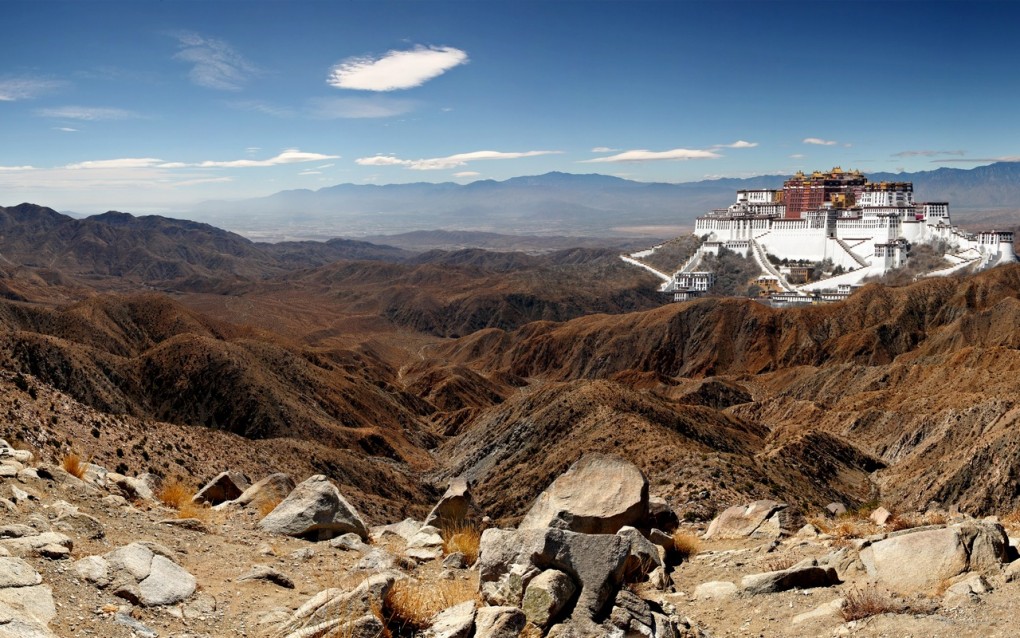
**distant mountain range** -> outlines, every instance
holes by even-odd
[[[204,202],[190,211],[190,216],[252,236],[269,239],[380,235],[441,228],[518,234],[607,235],[642,227],[691,225],[694,218],[708,210],[730,205],[737,189],[779,187],[788,176],[774,175],[746,178],[728,178],[676,184],[639,182],[598,174],[572,174],[555,172],[537,176],[519,177],[502,181],[484,180],[462,185],[448,182],[381,185],[342,184],[317,190],[291,190],[252,200]],[[918,200],[949,201],[954,211],[1020,208],[1020,162],[1000,162],[971,169],[942,168],[914,173],[869,173],[871,180],[913,181]]]

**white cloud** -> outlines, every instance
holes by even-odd
[[[754,142],[748,142],[743,140],[739,140],[731,144],[722,144],[713,146],[713,148],[723,148],[740,149],[753,148],[758,146],[758,143]]]
[[[63,167],[69,169],[113,169],[136,168],[166,167],[162,165],[163,160],[152,158],[122,158],[120,159],[87,161],[71,164]]]
[[[453,173],[454,177],[463,178],[469,178],[481,176],[479,172],[471,171],[463,171],[461,172]]]
[[[184,187],[212,183],[217,183],[232,182],[234,178],[226,176],[221,177],[207,178],[201,178],[191,179],[174,182],[170,184],[173,187]]]
[[[173,58],[194,64],[188,75],[193,83],[212,89],[234,91],[240,90],[251,77],[258,73],[258,69],[224,41],[204,37],[196,33],[177,33],[177,38],[181,49]]]
[[[322,175],[321,171],[310,170],[306,170],[298,173],[298,175],[304,176],[317,175]]]
[[[53,131],[54,130],[62,132],[77,132],[80,130],[79,129],[68,127],[54,127]]]
[[[250,147],[245,148],[245,152],[251,154],[257,153],[258,151],[262,150],[261,147],[252,146]]]
[[[410,50],[404,51],[391,50],[381,57],[364,56],[347,58],[333,67],[327,80],[328,84],[337,88],[376,91],[390,91],[417,87],[455,67],[468,61],[467,52],[451,47],[427,47],[419,45]]]
[[[378,155],[371,157],[355,159],[357,164],[365,166],[404,166],[413,170],[440,170],[454,168],[465,165],[469,162],[483,160],[514,159],[560,153],[560,151],[537,151],[515,152],[483,151],[457,154],[445,157],[410,160],[401,159],[391,155]]]
[[[804,154],[796,153],[798,154],[793,154],[789,156],[790,158],[795,159],[802,159],[806,156]]]
[[[12,172],[29,171],[36,170],[35,167],[26,165],[24,166],[0,166],[0,172]]]
[[[815,145],[832,146],[837,144],[839,142],[830,140],[826,140],[819,138],[811,137],[802,139],[802,143],[806,144]]]
[[[23,77],[15,77],[11,78],[0,79],[0,101],[14,101],[32,99],[46,93],[54,91],[62,87],[65,83],[61,81],[43,78]]]
[[[714,159],[723,157],[717,153],[707,150],[687,149],[679,148],[665,151],[633,150],[622,152],[612,156],[583,160],[582,163],[605,163],[628,162],[661,161],[669,160]]]
[[[316,168],[321,169],[326,169],[335,166],[335,163],[328,163],[316,167]]]
[[[288,149],[274,157],[263,160],[256,160],[246,159],[226,161],[205,161],[195,164],[188,164],[187,166],[206,168],[214,167],[233,168],[266,167],[287,164],[338,159],[341,156],[305,152],[295,149]],[[163,169],[171,166],[162,165]]]
[[[386,97],[356,98],[315,98],[308,101],[308,112],[311,117],[319,119],[358,119],[391,117],[404,114],[413,110],[417,103],[412,100],[385,98]]]
[[[36,110],[35,114],[42,117],[61,119],[70,119],[86,121],[117,120],[130,119],[141,117],[136,113],[125,109],[108,107],[93,107],[67,106],[65,107],[45,108]]]
[[[591,149],[591,152],[596,153],[601,153],[616,152],[620,150],[618,149],[612,148],[604,146],[599,146]]]

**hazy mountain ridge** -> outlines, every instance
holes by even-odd
[[[51,270],[70,275],[162,283],[193,279],[260,279],[301,267],[313,267],[341,259],[368,259],[401,260],[412,254],[400,249],[352,240],[336,239],[324,242],[288,242],[277,244],[261,244],[205,223],[158,216],[136,216],[114,211],[78,220],[33,203],[0,209],[0,254],[9,266]]]
[[[483,180],[461,185],[449,182],[378,185],[341,184],[317,190],[284,191],[263,198],[226,202],[203,202],[192,209],[191,214],[205,216],[223,226],[241,230],[294,225],[312,233],[343,235],[395,233],[443,227],[522,234],[607,234],[622,226],[691,225],[695,217],[732,203],[736,189],[779,188],[788,176],[772,175],[744,178],[726,178],[684,183],[643,183],[606,175],[556,173],[519,177],[503,181]],[[1020,162],[999,162],[970,169],[944,168],[913,173],[868,173],[870,180],[913,181],[917,199],[924,201],[947,201],[957,210],[999,208],[1017,209],[1020,198]]]

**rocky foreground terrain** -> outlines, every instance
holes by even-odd
[[[835,502],[806,520],[781,502],[763,500],[729,508],[707,526],[682,524],[666,502],[649,491],[648,480],[637,467],[616,456],[586,455],[538,495],[517,527],[498,528],[478,509],[469,482],[455,479],[422,522],[411,519],[370,526],[327,477],[314,475],[298,483],[286,473],[273,473],[253,483],[239,471],[226,471],[195,493],[175,484],[158,485],[151,475],[127,476],[69,457],[59,466],[37,463],[32,453],[0,444],[0,638],[71,636],[147,637],[258,636],[282,638],[421,636],[430,638],[784,636],[1014,636],[1020,573],[1016,541],[1006,534],[1019,517],[977,519],[939,510],[893,514],[878,505],[867,518]]]

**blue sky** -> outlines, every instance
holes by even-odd
[[[1020,2],[567,2],[389,2],[178,2],[0,1],[0,7],[0,170],[0,205],[29,201],[78,212],[173,212],[199,200],[261,196],[290,188],[319,188],[339,183],[464,182],[549,172],[604,173],[645,181],[684,182],[712,177],[783,173],[841,165],[867,171],[926,170],[942,166],[970,167],[999,159],[1020,159],[1020,82],[1014,38]]]

